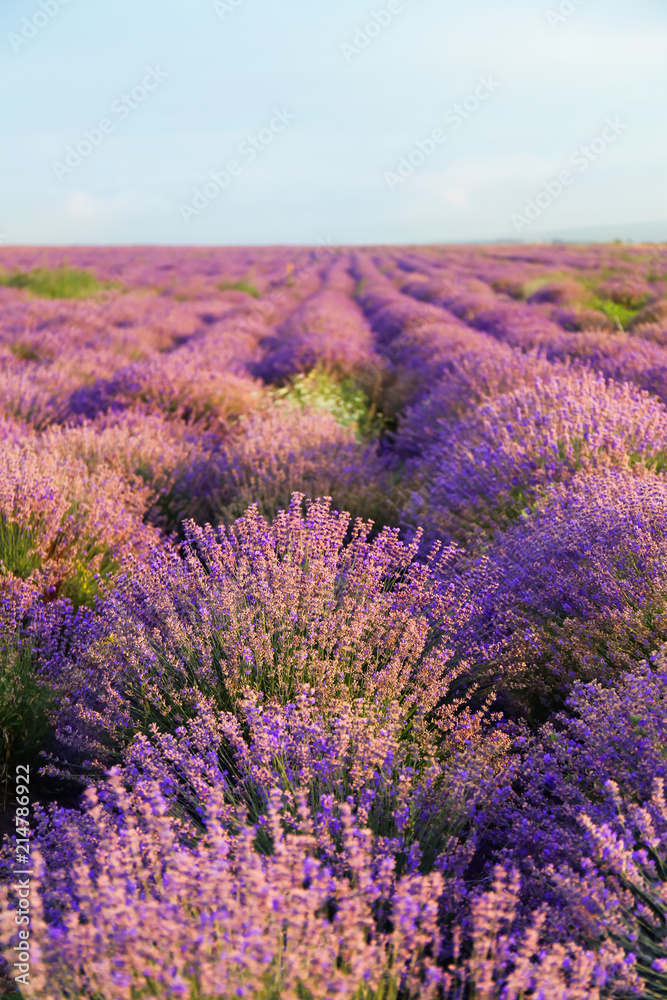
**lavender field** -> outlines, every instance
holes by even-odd
[[[617,244],[342,248],[0,248],[0,772],[3,833],[0,929],[7,996],[48,1000],[588,1000],[667,995],[667,248]],[[21,973],[21,913],[29,917],[30,976]],[[30,894],[21,896],[18,869],[30,871]]]

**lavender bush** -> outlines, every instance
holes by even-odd
[[[456,423],[438,418],[430,430],[431,440],[415,466],[410,511],[432,537],[464,537],[507,524],[518,517],[524,509],[532,507],[549,485],[569,479],[576,471],[606,468],[649,469],[661,473],[665,466],[667,431],[667,409],[645,392],[638,392],[627,383],[616,384],[586,370],[571,369],[561,372],[553,371],[510,393],[498,395]],[[423,406],[418,414],[422,419],[437,409],[433,400],[429,408]]]

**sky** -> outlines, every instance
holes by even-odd
[[[0,240],[6,244],[351,245],[565,239],[667,240],[667,129],[665,125],[667,6],[663,0],[502,0],[212,0],[4,0],[0,6],[0,122]]]

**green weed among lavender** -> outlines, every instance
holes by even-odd
[[[74,299],[89,296],[101,290],[102,286],[91,272],[64,265],[54,269],[37,268],[24,272],[15,270],[9,274],[0,276],[0,285],[17,289],[24,289],[35,296],[54,299]]]
[[[13,644],[3,646],[0,650],[0,792],[6,801],[10,769],[19,760],[31,759],[42,749],[51,731],[50,716],[53,700],[48,686],[41,682],[34,668],[32,652],[29,645],[20,641],[20,635]]]

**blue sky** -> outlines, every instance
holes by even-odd
[[[327,0],[5,0],[0,7],[0,88],[4,96],[0,137],[0,233],[5,244],[130,243],[217,244],[411,243],[564,237],[667,239],[667,131],[664,126],[667,37],[667,7],[663,0],[485,0]]]

